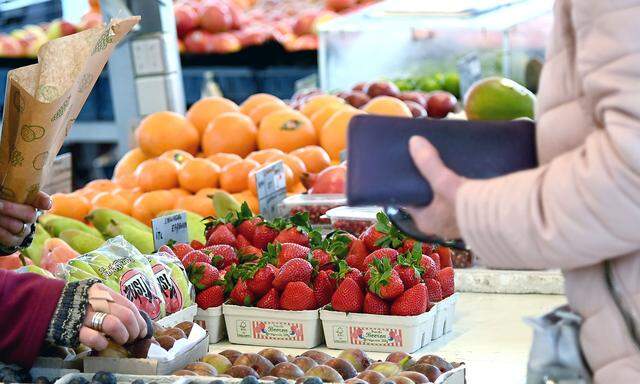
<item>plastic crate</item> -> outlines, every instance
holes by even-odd
[[[274,67],[261,70],[256,72],[256,78],[259,91],[272,94],[282,99],[287,99],[291,97],[295,91],[295,82],[301,79],[317,72],[315,68],[301,67]]]

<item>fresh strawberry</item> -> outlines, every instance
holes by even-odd
[[[438,253],[435,252],[428,255],[434,261],[436,265],[436,269],[439,271],[442,268],[440,256]]]
[[[215,282],[219,280],[220,276],[218,269],[212,265],[208,262],[196,262],[189,265],[187,271],[189,279],[192,283],[198,290],[202,290],[212,286]]]
[[[247,285],[250,290],[257,296],[261,296],[265,294],[272,288],[272,284],[275,277],[275,267],[269,264],[263,263],[264,258],[263,260],[254,266],[250,270],[251,275],[246,277]]]
[[[256,226],[254,233],[253,241],[253,245],[258,248],[263,250],[267,250],[268,244],[272,243],[279,233],[277,229],[273,228],[266,223],[263,222]]]
[[[158,249],[158,253],[163,252],[175,257],[177,257],[176,255],[169,245],[163,245]]]
[[[443,246],[439,246],[436,250],[437,253],[440,257],[440,267],[441,269],[449,267],[453,267],[452,260],[452,253],[451,249]]]
[[[181,261],[188,253],[194,250],[189,244],[181,243],[177,243],[172,246],[173,252]]]
[[[384,300],[380,298],[376,295],[370,292],[367,292],[364,299],[363,309],[363,313],[382,315],[388,315],[390,311],[390,307],[388,303]]]
[[[392,224],[386,214],[380,212],[376,215],[377,223],[373,226],[368,228],[361,234],[360,238],[365,244],[370,253],[381,248],[391,248],[396,249],[401,247],[406,236]]]
[[[354,312],[356,313],[361,312],[364,301],[364,294],[359,285],[352,279],[346,278],[341,282],[332,296],[331,303],[333,310],[344,312]]]
[[[243,235],[239,234],[236,238],[236,242],[235,247],[239,249],[244,247],[251,246],[251,245],[250,241],[246,239]]]
[[[216,245],[205,247],[200,251],[207,253],[211,258],[212,263],[219,268],[225,268],[230,265],[235,264],[239,262],[237,254],[235,250],[232,246],[224,244]]]
[[[204,248],[205,245],[199,241],[194,239],[194,240],[191,241],[190,246],[195,250],[199,250],[203,248]]]
[[[382,248],[374,251],[365,258],[364,263],[366,265],[371,265],[374,259],[388,259],[391,265],[395,265],[397,261],[398,251],[390,248]]]
[[[430,257],[426,255],[422,255],[420,264],[423,270],[422,276],[423,280],[432,279],[436,276],[438,269],[435,261]]]
[[[212,263],[211,262],[211,256],[210,256],[203,252],[199,250],[192,250],[192,251],[185,255],[183,259],[182,258],[182,263],[185,268],[187,268],[192,264],[198,262]]]
[[[273,288],[272,288],[257,302],[256,307],[266,309],[273,309],[275,310],[280,309],[280,302],[279,297],[277,291]]]
[[[240,278],[232,290],[230,296],[234,303],[238,305],[249,306],[254,302],[254,297],[253,293],[249,290],[245,281]]]
[[[249,245],[238,249],[237,253],[239,262],[241,263],[254,261],[259,259],[263,256],[263,251],[253,246]]]
[[[223,304],[225,299],[225,291],[224,286],[218,285],[214,285],[196,294],[195,300],[197,304],[200,309],[206,309],[219,306]]]
[[[280,297],[280,307],[285,310],[299,311],[306,310],[312,310],[318,308],[313,290],[305,283],[301,281],[288,282]]]
[[[241,235],[249,241],[253,243],[253,239],[255,232],[256,226],[264,220],[259,217],[255,217],[253,213],[246,202],[243,202],[239,211],[236,213],[237,217],[233,222],[237,231],[238,235]]]
[[[315,297],[318,307],[323,307],[331,302],[331,298],[335,289],[334,283],[330,276],[330,273],[326,271],[320,271],[316,277],[314,283],[314,293]]]
[[[437,302],[442,300],[443,299],[442,290],[440,283],[435,279],[431,278],[426,280],[426,284],[428,291],[429,297],[429,301],[432,302]]]
[[[356,239],[351,242],[349,250],[346,259],[348,265],[361,271],[366,271],[367,267],[364,261],[368,255],[368,252],[364,242],[360,239]]]
[[[391,266],[389,260],[385,258],[386,259],[375,259],[373,263],[374,267],[371,270],[371,278],[368,283],[369,291],[373,292],[383,299],[387,300],[391,300],[401,295],[404,291],[404,285],[398,274]]]
[[[442,294],[443,298],[447,298],[453,294],[455,290],[454,275],[454,271],[452,267],[446,267],[438,272],[436,278],[440,284],[442,289]]]
[[[350,278],[356,282],[360,286],[363,291],[366,287],[362,272],[356,268],[350,267],[348,265],[344,260],[340,260],[337,264],[338,270],[331,276],[338,284],[346,278]]]
[[[288,261],[296,258],[307,259],[310,253],[310,248],[298,244],[292,243],[284,243],[282,244],[269,244],[266,252],[265,256],[273,260],[277,260],[277,265],[280,266],[284,265]]]
[[[236,246],[236,241],[237,241],[236,237],[227,225],[218,225],[212,232],[210,236],[208,237],[207,242],[207,246],[216,245],[220,245],[224,244],[232,246]]]
[[[403,282],[405,289],[407,289],[422,282],[421,274],[425,271],[421,266],[422,252],[422,248],[419,243],[415,243],[414,248],[405,253],[399,255],[397,259],[397,264],[394,268]]]
[[[280,267],[273,281],[273,287],[279,290],[283,290],[288,283],[298,281],[309,284],[311,280],[313,269],[312,265],[306,260],[298,258],[290,260]]]
[[[431,244],[427,243],[420,243],[415,240],[415,239],[408,238],[403,241],[402,247],[397,250],[401,253],[405,253],[410,251],[414,249],[414,248],[417,243],[421,245],[423,255],[424,254],[429,254],[433,252],[433,247]]]
[[[292,228],[287,228],[279,232],[278,236],[274,239],[274,243],[292,243],[299,244],[306,247],[310,246],[309,236],[305,233],[301,231],[296,227],[290,227]]]
[[[391,315],[400,316],[416,316],[426,312],[429,302],[427,288],[424,284],[418,284],[402,293],[393,303],[390,311]]]
[[[325,250],[321,249],[316,249],[312,251],[312,256],[317,262],[318,267],[321,268],[326,265],[330,263],[331,263],[331,256]]]

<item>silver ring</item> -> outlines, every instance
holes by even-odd
[[[20,236],[25,236],[30,227],[30,225],[26,223],[23,223],[23,226],[21,230],[17,235]]]
[[[97,312],[92,316],[91,323],[91,328],[95,330],[100,332],[103,330],[102,328],[105,317],[106,318],[107,314],[103,312]]]

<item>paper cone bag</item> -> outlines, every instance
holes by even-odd
[[[0,144],[0,198],[20,203],[32,203],[48,170],[114,48],[139,21],[139,16],[125,19],[112,21],[105,28],[94,28],[48,42],[42,46],[38,53],[38,63],[9,71],[3,115],[2,136]]]

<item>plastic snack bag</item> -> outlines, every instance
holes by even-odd
[[[194,304],[195,291],[180,260],[176,257],[164,252],[157,252],[159,253],[147,256],[159,285],[164,295],[167,315],[173,313],[190,306]]]

